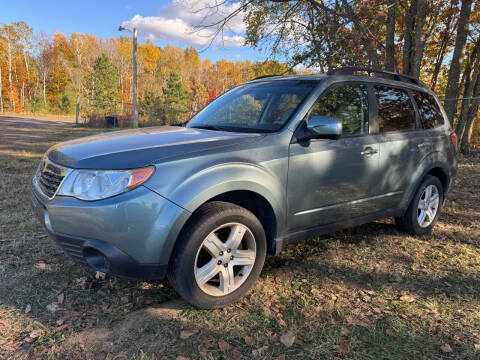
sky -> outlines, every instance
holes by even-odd
[[[265,55],[251,48],[243,46],[243,39],[245,27],[240,16],[232,20],[222,40],[218,37],[212,46],[208,46],[211,40],[214,29],[204,29],[200,31],[193,31],[202,21],[211,23],[234,10],[236,5],[221,8],[216,13],[208,12],[205,6],[211,4],[216,0],[160,0],[156,1],[136,0],[83,0],[79,1],[63,0],[30,1],[18,0],[0,0],[0,23],[9,23],[17,21],[25,21],[37,34],[41,32],[51,33],[59,31],[67,35],[71,33],[87,33],[104,38],[120,36],[118,29],[120,24],[128,28],[138,27],[139,41],[144,42],[148,37],[153,43],[162,47],[168,44],[185,47],[194,46],[200,53],[201,58],[208,58],[214,61],[224,58],[232,61],[249,59],[253,61],[258,60],[265,60]],[[129,35],[126,31],[123,35]]]

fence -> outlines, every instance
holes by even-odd
[[[121,128],[128,128],[133,126],[133,104],[129,102],[117,101],[101,101],[94,99],[77,97],[76,124],[89,127],[108,128],[118,127]],[[193,111],[174,109],[159,103],[151,104],[140,104],[139,108],[138,125],[140,127],[168,125],[177,125],[186,121],[193,113]]]

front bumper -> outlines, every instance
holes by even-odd
[[[146,280],[160,279],[164,277],[175,241],[182,226],[189,214],[187,211],[148,189],[142,186],[133,191],[100,201],[88,202],[69,197],[57,196],[51,200],[46,200],[33,186],[31,192],[31,200],[35,213],[50,235],[74,260],[100,271],[130,278]]]
[[[150,280],[164,279],[168,266],[166,265],[140,264],[131,257],[110,243],[103,241],[90,239],[76,238],[63,234],[49,232],[49,234],[77,263],[88,266],[99,271],[133,279]]]

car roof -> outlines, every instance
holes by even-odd
[[[335,81],[357,81],[377,83],[400,87],[405,87],[416,90],[426,92],[430,94],[435,95],[433,91],[428,88],[422,81],[407,75],[400,74],[384,71],[374,70],[365,68],[349,67],[345,67],[341,68],[335,69],[327,73],[296,75],[269,75],[257,77],[249,82],[256,82],[284,81],[286,80],[313,81],[321,81],[330,78]],[[358,75],[358,72],[368,73],[365,75]]]

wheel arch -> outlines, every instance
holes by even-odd
[[[438,178],[442,184],[444,195],[448,192],[450,184],[450,176],[446,160],[440,152],[435,152],[426,157],[419,165],[416,172],[412,175],[413,180],[407,189],[401,206],[406,209],[412,200],[418,187],[427,175],[432,175]]]
[[[258,166],[252,166],[248,164],[229,164],[229,166],[217,166],[206,170],[186,180],[175,189],[174,195],[171,200],[183,208],[183,213],[172,227],[167,239],[168,246],[166,249],[168,258],[171,258],[177,240],[181,232],[198,209],[205,203],[218,200],[229,202],[246,208],[258,217],[264,228],[267,238],[268,254],[275,254],[276,240],[284,231],[286,205],[285,194],[285,188],[279,180],[267,171]]]

